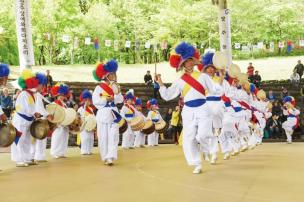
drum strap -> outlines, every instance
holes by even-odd
[[[135,110],[133,109],[134,108],[129,105],[129,104],[125,104],[125,105],[128,109],[132,111],[133,115],[135,112]]]

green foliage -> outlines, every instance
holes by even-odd
[[[203,52],[205,47],[219,48],[218,20],[218,8],[212,4],[210,0],[77,0],[34,0],[31,4],[33,39],[36,63],[41,65],[48,64],[69,64],[73,63],[84,64],[94,64],[98,59],[105,60],[115,57],[121,62],[128,63],[151,63],[168,59],[170,48],[180,41],[187,41],[199,46],[204,45],[199,51]],[[228,0],[228,6],[231,10],[232,43],[253,44],[261,41],[265,43],[291,40],[296,41],[304,37],[304,23],[302,15],[304,8],[303,0]],[[0,26],[4,28],[4,32],[0,36],[0,61],[14,65],[18,65],[18,53],[16,36],[15,13],[14,3],[10,0],[0,0]],[[288,55],[285,49],[279,50],[276,46],[274,54],[264,51],[249,53],[245,53],[238,50],[233,50],[233,58],[264,57],[275,55]],[[93,39],[97,37],[100,42],[100,48],[97,52],[92,45],[85,45],[83,39],[88,36]],[[150,49],[144,48],[145,41],[158,44],[158,50],[155,54],[152,45]],[[304,50],[296,46],[291,55],[303,54]],[[69,35],[72,40],[68,43],[62,42],[62,35]],[[168,42],[168,49],[161,50],[160,42]],[[103,42],[107,39],[112,40],[112,47],[106,47]],[[114,39],[119,41],[118,51],[114,51],[113,44]],[[132,42],[131,48],[125,48],[126,39]],[[51,36],[48,39],[47,33]]]

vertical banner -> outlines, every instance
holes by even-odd
[[[231,36],[230,17],[230,10],[228,9],[221,9],[220,7],[219,12],[219,24],[220,42],[220,46],[221,46],[220,50],[226,54],[228,58],[229,63],[229,67],[232,62],[232,55],[231,40]]]
[[[27,67],[29,67],[35,64],[33,48],[32,35],[31,23],[30,14],[30,0],[17,0],[15,1],[16,5],[16,24],[17,36],[18,44],[19,56],[20,68],[23,69]]]

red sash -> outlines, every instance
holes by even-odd
[[[182,74],[184,75],[180,78],[183,80],[189,85],[200,93],[205,96],[205,90],[203,86],[195,79],[190,75],[188,74]]]
[[[133,115],[135,113],[134,109],[129,105],[127,104],[124,105],[133,112]]]
[[[105,92],[111,96],[114,96],[114,93],[112,89],[109,85],[105,83],[101,83],[100,86],[104,91],[107,91]]]
[[[93,109],[91,107],[87,106],[86,105],[85,111],[89,113],[90,114],[94,114],[93,111]]]
[[[62,107],[64,107],[63,103],[59,100],[58,99],[54,101],[55,103]]]
[[[34,101],[35,103],[35,98],[33,92],[32,92],[29,90],[25,90],[26,92],[30,94],[30,95]]]
[[[241,106],[247,108],[245,109],[251,110],[251,108],[246,102],[242,101],[238,101],[238,102]]]

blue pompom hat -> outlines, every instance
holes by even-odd
[[[194,60],[194,64],[196,65],[200,64],[199,59],[199,54],[198,50],[194,48],[195,47],[185,42],[181,42],[180,44],[175,47],[175,53],[179,55],[180,55],[181,59],[178,66],[177,70],[181,69],[183,66],[184,62],[188,60],[188,59],[192,59]]]
[[[0,78],[5,77],[7,77],[9,75],[10,71],[9,66],[7,64],[1,63],[0,64]]]
[[[92,98],[92,94],[88,89],[84,89],[86,90],[83,90],[80,96],[80,101],[84,101],[82,100],[87,99],[91,100]]]
[[[39,73],[36,73],[36,79],[37,79],[39,84],[42,85],[46,85],[47,83],[47,78],[45,74],[41,73],[37,72]]]
[[[202,61],[203,68],[205,71],[208,67],[212,67],[215,68],[214,64],[213,63],[213,59],[214,53],[210,52],[207,52],[207,53],[203,55],[201,59]]]

